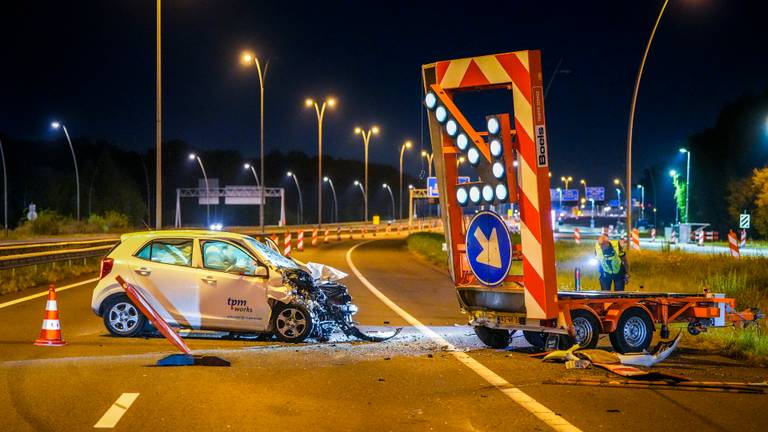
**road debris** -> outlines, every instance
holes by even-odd
[[[617,354],[618,359],[622,364],[627,365],[650,367],[667,359],[677,347],[681,338],[681,331],[673,340],[661,341],[655,345],[655,346],[650,352],[626,354]]]
[[[562,379],[545,381],[546,384],[588,386],[622,388],[648,389],[715,392],[757,394],[764,394],[768,388],[768,383],[713,382],[687,381],[682,382],[663,380],[642,381],[626,380],[594,379],[592,378],[564,378]]]

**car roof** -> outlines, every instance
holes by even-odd
[[[157,238],[164,238],[173,237],[177,238],[181,237],[200,238],[216,238],[237,239],[241,239],[246,236],[244,234],[222,231],[200,230],[155,230],[151,231],[142,231],[122,234],[120,240],[123,242],[140,239],[147,240]]]

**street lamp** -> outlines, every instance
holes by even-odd
[[[293,172],[289,171],[287,173],[287,177],[292,177],[295,183],[297,189],[298,195],[298,206],[299,204],[297,215],[298,221],[298,225],[302,225],[303,219],[303,204],[301,191],[297,177]]]
[[[641,210],[640,219],[644,221],[644,203],[645,187],[642,185],[638,184],[636,188],[640,189],[641,195]]]
[[[66,138],[70,148],[74,164],[76,181],[76,210],[77,220],[80,221],[80,190],[79,173],[78,168],[77,161],[72,143],[66,127],[64,124],[57,121],[55,121],[50,124],[53,129],[57,129],[61,128],[64,132]]]
[[[206,225],[210,225],[210,211],[209,188],[209,184],[206,172],[204,166],[200,157],[194,153],[190,153],[188,157],[190,161],[191,160],[197,160],[202,172],[204,179],[206,191],[205,197],[206,199],[206,211],[207,209]]]
[[[568,186],[571,181],[573,181],[573,177],[571,176],[566,176],[568,177],[563,176],[562,178],[561,176],[561,181],[564,182],[566,191],[568,188]]]
[[[587,183],[585,179],[580,179],[580,184],[583,185],[584,189],[584,196],[586,199],[587,195]]]
[[[675,195],[675,223],[678,224],[679,222],[679,207],[677,202],[677,198]],[[673,184],[675,184],[675,180],[678,174],[676,170],[673,169],[669,171],[669,175],[672,179],[673,180]]]
[[[400,170],[399,175],[400,173],[399,180],[399,218],[402,219],[402,212],[403,202],[402,198],[403,184],[403,162],[404,150],[412,148],[412,143],[409,139],[401,146],[400,153],[400,162],[399,166]]]
[[[333,180],[326,176],[324,178],[323,176],[323,181],[329,183],[332,192],[332,196],[334,201],[334,222],[338,222],[338,215],[337,196],[336,194],[334,185],[332,181]]]
[[[594,224],[595,206],[595,201],[593,198],[589,198],[589,199],[591,206],[591,207],[590,228],[594,228]]]
[[[242,64],[248,67],[255,65],[257,69],[260,88],[260,167],[261,179],[256,182],[260,185],[264,184],[265,165],[264,160],[264,84],[268,67],[269,61],[267,61],[262,70],[260,61],[256,55],[248,51],[241,53],[241,60]],[[262,188],[262,203],[259,209],[259,217],[260,229],[263,234],[264,231],[264,206],[265,202],[264,191]]]
[[[317,115],[318,131],[318,227],[321,227],[322,223],[322,180],[323,176],[322,171],[322,125],[325,111],[327,107],[333,108],[337,101],[333,98],[326,98],[324,102],[320,106],[314,99],[309,98],[305,100],[305,105],[307,108],[314,106]]]
[[[559,211],[561,214],[562,210],[563,192],[562,188],[559,187],[555,189],[558,192],[559,196]]]
[[[456,167],[458,168],[461,164],[465,162],[466,160],[464,156],[459,156],[456,160]]]
[[[393,220],[395,217],[395,202],[393,193],[389,185],[385,183],[381,186],[388,191],[391,199],[392,209],[392,214]]]
[[[246,170],[250,170],[252,173],[255,179],[257,186],[260,186],[260,181],[259,177],[256,172],[255,168],[250,164],[249,163],[245,163],[244,165],[244,169]]]
[[[657,17],[646,45],[642,58],[640,66],[637,73],[631,103],[628,126],[627,141],[626,170],[626,180],[627,184],[632,184],[632,143],[633,129],[636,106],[637,98],[645,64],[656,32],[663,14],[668,4],[669,0],[665,0]],[[628,228],[632,226],[631,219],[631,210],[626,214],[626,225]],[[627,195],[627,203],[631,209],[631,188]]]
[[[367,194],[362,185],[358,180],[354,180],[354,185],[358,187],[360,190],[363,197],[364,205],[365,208],[365,203],[367,203]],[[368,211],[366,207],[364,211]],[[367,223],[367,218],[366,221]]]
[[[379,129],[376,125],[367,130],[357,127],[354,129],[354,133],[362,136],[364,147],[364,220],[368,221],[368,203],[367,199],[368,185],[368,161],[369,145],[372,135],[378,135]]]
[[[688,149],[680,148],[679,151],[680,153],[684,153],[687,155],[686,172],[686,179],[685,202],[685,217],[684,219],[687,224],[689,221],[689,206],[690,182],[690,167],[691,153]]]
[[[432,166],[434,154],[432,153],[427,152],[426,150],[422,150],[421,155],[422,157],[427,159],[428,165],[428,176],[431,177],[432,175]]]
[[[618,200],[620,207],[621,205],[621,189],[619,188],[615,188],[615,190],[617,194],[617,200]]]

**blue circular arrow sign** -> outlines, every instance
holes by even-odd
[[[485,285],[494,286],[500,284],[506,277],[510,269],[512,261],[512,248],[511,239],[506,225],[502,218],[497,213],[490,211],[482,211],[475,215],[469,224],[466,236],[466,244],[467,256],[470,268],[478,280]]]

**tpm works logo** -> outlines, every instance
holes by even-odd
[[[254,311],[249,307],[247,305],[247,300],[243,299],[234,299],[228,297],[227,302],[228,305],[232,311],[252,313]]]

